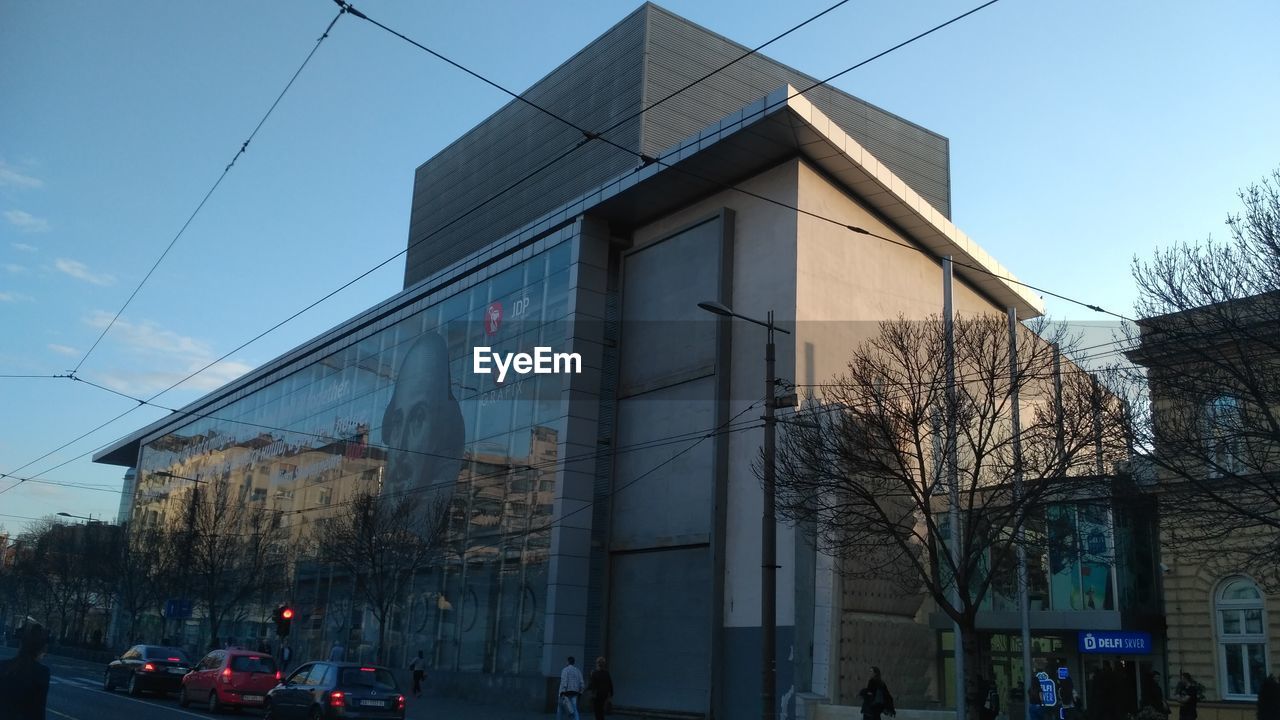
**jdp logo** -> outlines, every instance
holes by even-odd
[[[489,305],[485,313],[484,320],[485,331],[487,335],[493,335],[497,333],[500,327],[503,317],[503,307],[500,301],[495,301]]]

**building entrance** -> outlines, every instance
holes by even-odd
[[[1156,669],[1151,657],[1131,656],[1119,656],[1112,658],[1086,656],[1082,658],[1084,669],[1084,701],[1089,717],[1098,720],[1116,720],[1137,712],[1143,699],[1142,682]]]

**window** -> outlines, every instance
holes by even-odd
[[[1221,477],[1225,474],[1239,473],[1244,469],[1240,461],[1240,437],[1242,430],[1240,402],[1238,398],[1222,394],[1211,399],[1206,408],[1206,438],[1208,454],[1208,477]]]
[[[1254,700],[1267,673],[1267,643],[1262,595],[1256,585],[1246,578],[1236,577],[1223,582],[1215,596],[1215,610],[1217,627],[1222,695],[1225,699]]]
[[[234,656],[231,661],[230,668],[236,672],[241,672],[267,674],[274,674],[276,671],[276,665],[273,658],[265,656]]]

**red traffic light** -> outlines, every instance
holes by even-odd
[[[290,620],[294,615],[293,609],[285,607],[281,612],[281,617],[286,620]]]

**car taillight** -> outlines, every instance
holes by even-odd
[[[148,662],[144,664],[142,669],[147,672],[154,672],[156,669],[154,663]]]
[[[369,667],[361,667],[360,670],[362,672],[375,672],[375,668]]]
[[[345,707],[345,694],[341,691],[331,691],[328,697],[328,702],[331,707]]]
[[[404,695],[398,695],[396,699],[396,710],[403,711],[405,707],[406,700]]]
[[[167,659],[167,660],[171,662],[181,662],[181,659],[176,657],[171,657]]]
[[[222,683],[226,683],[230,682],[232,671],[230,667],[226,667],[221,671],[220,675]]]
[[[282,672],[278,670],[275,673],[275,678],[278,682],[283,680],[282,679]]]

